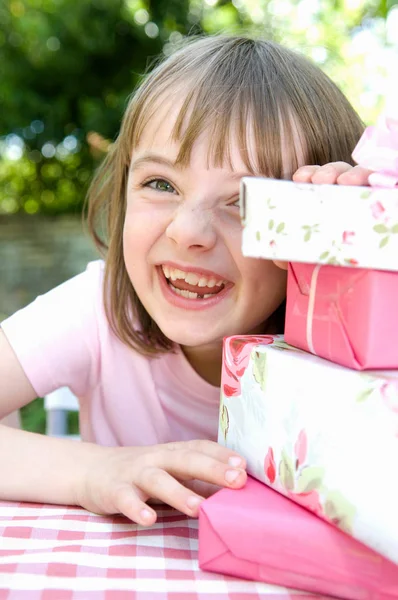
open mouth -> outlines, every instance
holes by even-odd
[[[167,265],[162,265],[162,270],[169,287],[175,294],[188,299],[197,300],[210,298],[215,296],[221,292],[229,282],[225,280],[217,279],[214,277],[196,273],[183,271],[171,267]]]

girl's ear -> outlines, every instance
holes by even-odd
[[[284,261],[281,261],[275,260],[273,261],[276,266],[283,270],[287,270],[288,268],[288,262]]]

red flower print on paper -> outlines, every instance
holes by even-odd
[[[307,436],[304,429],[299,432],[294,448],[294,458],[283,448],[278,466],[276,465],[273,448],[269,448],[264,461],[264,472],[269,484],[271,485],[275,484],[278,474],[278,482],[281,486],[285,495],[289,498],[320,516],[324,516],[319,494],[319,490],[322,484],[323,469],[316,466],[305,466],[307,456],[308,446]]]
[[[372,203],[371,209],[372,215],[374,219],[381,219],[384,215],[386,211],[386,210],[380,201],[378,201],[373,204]]]
[[[389,381],[388,383],[384,383],[381,387],[381,394],[384,402],[387,407],[393,412],[398,413],[398,381]]]
[[[342,240],[344,244],[349,244],[349,245],[353,243],[355,235],[355,232],[349,231],[344,231],[343,234],[343,240]]]
[[[307,453],[307,438],[305,430],[301,430],[299,434],[298,438],[295,444],[294,449],[296,457],[296,469],[305,462],[306,457]]]
[[[273,449],[270,447],[265,458],[264,465],[264,471],[266,476],[271,484],[273,484],[275,480],[276,476],[276,466],[274,458]]]
[[[237,396],[241,394],[241,389],[240,380],[249,364],[250,356],[254,346],[259,345],[267,345],[272,344],[274,340],[273,336],[265,335],[263,336],[235,336],[228,339],[224,342],[223,371],[223,391],[226,397]]]
[[[264,462],[264,471],[267,485],[270,485],[293,501],[350,534],[352,533],[353,521],[357,510],[339,491],[326,488],[323,482],[325,473],[322,466],[308,464],[307,454],[308,448],[308,442],[306,432],[301,430],[294,445],[294,451],[282,447],[279,463],[275,461],[273,448],[269,447]]]

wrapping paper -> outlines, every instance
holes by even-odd
[[[250,478],[246,487],[240,490],[224,489],[202,503],[199,516],[199,564],[202,569],[324,594],[355,600],[371,599],[386,600],[398,597],[398,567],[358,542],[266,486]]]
[[[288,343],[323,357],[329,360],[354,369],[398,369],[398,347],[395,341],[398,337],[398,312],[396,306],[398,295],[398,274],[392,272],[361,269],[350,269],[326,265],[311,265],[303,263],[289,263],[285,332],[285,338]]]
[[[224,339],[224,349],[219,431],[219,442],[246,457],[250,474],[349,534],[394,562],[398,564],[398,487],[395,475],[398,463],[398,371],[360,372],[345,368],[290,346],[279,336],[265,336],[263,344],[256,336],[252,341],[246,336],[236,336]]]
[[[241,185],[241,205],[243,225],[242,242],[243,255],[247,256],[288,261],[325,264],[393,271],[398,271],[398,188],[391,189],[335,185],[324,185],[304,184],[264,178],[243,178]]]

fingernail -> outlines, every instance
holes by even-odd
[[[153,512],[148,509],[143,509],[142,511],[141,509],[140,515],[143,521],[148,521],[152,519],[153,517]]]
[[[201,503],[203,499],[196,496],[191,496],[187,499],[186,503],[187,505],[190,509],[196,509]]]
[[[236,456],[233,456],[229,458],[228,461],[229,466],[233,467],[237,467],[241,466],[243,462],[242,459]]]
[[[240,471],[232,470],[227,470],[225,473],[225,480],[229,483],[233,483],[239,476],[241,472]]]

